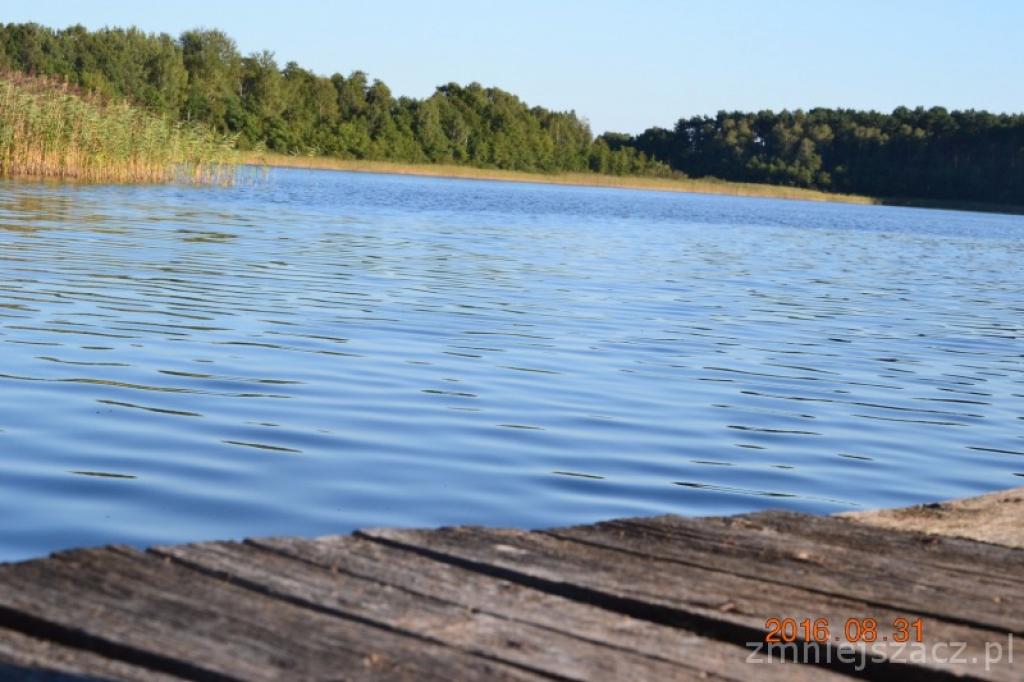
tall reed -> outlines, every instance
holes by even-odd
[[[232,142],[202,127],[171,121],[121,102],[108,101],[82,93],[62,82],[16,73],[0,73],[0,176],[34,176],[109,182],[155,182],[176,181],[228,183],[234,178]]]

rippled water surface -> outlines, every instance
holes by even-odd
[[[0,560],[25,558],[63,547],[111,542],[148,543],[275,534],[317,535],[372,525],[495,524],[534,527],[653,513],[717,514],[780,507],[818,512],[919,502],[1024,484],[1024,219],[1007,216],[599,189],[283,170],[233,189],[0,184]]]

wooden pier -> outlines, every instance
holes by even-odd
[[[1024,644],[1011,651],[1024,635],[1024,549],[867,525],[845,518],[769,512],[726,518],[657,517],[531,532],[468,527],[433,530],[373,530],[314,540],[277,538],[153,548],[146,551],[117,547],[63,552],[44,559],[0,566],[0,680],[356,680],[372,679],[501,680],[923,680],[968,679],[1016,681],[1024,680]],[[779,645],[762,646],[774,619],[779,619]]]

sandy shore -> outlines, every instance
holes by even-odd
[[[838,515],[865,524],[883,528],[916,531],[964,538],[1024,549],[1024,487],[940,503],[920,505],[914,507],[842,513]]]

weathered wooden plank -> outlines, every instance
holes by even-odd
[[[871,604],[968,624],[1002,633],[1024,634],[1024,586],[941,567],[917,563],[907,558],[913,554],[883,553],[844,543],[824,544],[818,540],[724,519],[697,519],[668,516],[651,519],[630,519],[549,531],[552,536],[636,553],[639,561],[652,557],[706,567],[773,583],[796,584],[801,587],[858,600]],[[829,525],[835,535],[850,523],[835,519]],[[1000,555],[1024,554],[1021,550],[1000,548]]]
[[[574,669],[582,666],[587,679],[749,679],[752,666],[745,661],[750,651],[728,643],[711,640],[685,630],[662,626],[546,593],[367,540],[348,536],[323,538],[313,541],[285,538],[247,541],[254,545],[343,574],[369,579],[408,593],[450,605],[463,613],[474,613],[498,619],[516,640],[524,633],[535,633],[539,638],[540,655],[529,652],[529,658],[538,666],[545,656],[572,656]],[[789,665],[761,666],[759,680],[827,680],[840,678],[830,672]],[[652,668],[646,659],[670,665],[663,678],[646,676],[662,668]],[[518,656],[521,648],[503,652],[500,641],[497,651],[488,652],[495,657]],[[561,664],[547,668],[568,676],[570,669]],[[458,646],[481,646],[481,641],[472,637]],[[598,674],[598,666],[615,674]],[[644,659],[637,666],[635,656]]]
[[[549,675],[573,680],[610,679],[656,680],[667,679],[695,680],[701,677],[698,671],[622,650],[616,650],[556,631],[510,621],[492,614],[465,608],[449,602],[339,570],[332,571],[318,565],[252,546],[233,543],[204,543],[184,546],[156,548],[152,551],[194,569],[223,578],[270,596],[322,612],[357,618],[431,641]]]
[[[850,618],[878,620],[880,636],[892,637],[891,624],[898,618],[916,615],[843,597],[684,563],[649,557],[642,560],[632,553],[556,538],[546,534],[466,528],[429,531],[376,530],[360,532],[364,536],[517,582],[657,622],[683,625],[740,643],[762,640],[766,618],[827,619],[837,630]],[[969,674],[981,679],[1020,681],[1020,673],[1005,658],[985,671],[983,664],[986,644],[996,638],[994,632],[925,616],[924,629],[926,643],[965,642],[966,665],[934,658],[892,668],[900,679],[929,679]],[[905,652],[889,646],[878,654],[900,661]],[[873,674],[884,674],[886,669],[872,664]],[[830,648],[826,653],[837,657],[839,652]]]
[[[0,626],[0,680],[7,682],[18,682],[34,680],[82,680],[87,678],[103,680],[122,680],[130,682],[180,682],[182,678],[161,673],[104,657],[91,652],[60,645],[48,640],[32,637]]]
[[[540,679],[524,671],[358,621],[327,615],[251,591],[125,547],[63,553],[48,559],[0,567],[0,624],[25,632],[44,631],[48,637],[136,665],[197,680],[355,679]]]
[[[872,659],[864,675],[871,679],[1024,679],[1021,665],[1008,656],[1009,633],[1024,634],[1024,551],[959,540],[880,530],[837,519],[769,512],[739,517],[631,519],[534,533],[467,528],[432,531],[365,531],[362,536],[314,540],[274,539],[155,549],[150,556],[123,547],[66,553],[46,560],[0,567],[0,679],[254,680],[273,679],[767,679],[841,679],[841,672],[793,664],[751,665],[745,657],[764,635],[766,618],[827,619],[840,640],[846,619],[877,619],[880,637],[891,636],[895,619],[924,617],[924,647],[868,649],[869,654],[910,661],[910,665],[887,665]],[[839,658],[836,641],[811,651],[811,656]]]
[[[1020,585],[1020,576],[1024,574],[1024,550],[952,537],[946,537],[896,529],[883,529],[857,522],[841,516],[815,516],[783,511],[772,511],[732,517],[706,519],[709,523],[749,525],[773,530],[781,534],[803,537],[826,546],[842,546],[862,549],[888,556],[901,557],[919,564],[958,570],[988,580],[1002,580],[1004,584]],[[1024,505],[1021,505],[1021,524],[1024,525]]]

